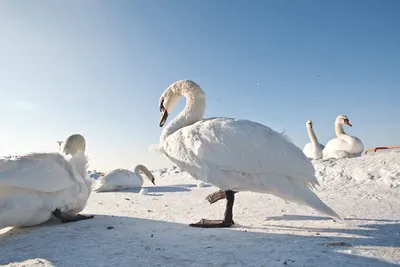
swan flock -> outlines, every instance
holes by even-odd
[[[235,194],[241,191],[248,191],[273,195],[285,200],[308,206],[321,213],[342,221],[341,216],[323,202],[313,190],[319,185],[311,159],[336,159],[360,156],[364,148],[360,139],[345,133],[343,125],[352,126],[347,116],[339,115],[335,121],[335,129],[336,137],[323,146],[319,142],[311,120],[305,122],[310,141],[302,150],[295,145],[283,134],[279,133],[264,125],[250,120],[223,117],[203,118],[206,106],[206,94],[198,84],[190,80],[179,80],[167,87],[159,98],[159,110],[162,116],[158,126],[163,127],[158,146],[161,153],[176,165],[196,179],[217,186],[219,190],[205,197],[211,204],[226,199],[225,216],[219,220],[202,219],[196,223],[189,224],[193,227],[210,228],[230,227],[234,225],[233,214]],[[81,134],[75,134],[67,138],[60,153],[32,153],[11,159],[7,158],[0,159],[0,229],[9,226],[20,227],[40,224],[54,217],[65,223],[93,218],[93,216],[79,214],[85,207],[92,190],[92,181],[87,172],[86,140]],[[98,188],[93,191],[101,192],[142,187],[144,183],[144,176],[155,185],[155,177],[144,165],[139,164],[132,170],[116,169],[101,177]],[[186,104],[183,110],[167,124],[168,118],[182,97],[186,97]]]

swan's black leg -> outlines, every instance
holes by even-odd
[[[224,220],[213,220],[201,219],[198,223],[190,224],[189,226],[193,227],[206,228],[217,228],[230,227],[235,224],[234,223],[233,218],[233,214],[234,196],[235,192],[228,190],[229,191],[225,191],[226,198],[227,200],[225,213],[224,218]]]
[[[59,209],[56,209],[53,213],[54,217],[55,217],[61,220],[62,223],[74,222],[89,219],[94,218],[94,216],[92,215],[84,215],[78,214],[70,216],[68,215],[63,214]]]
[[[211,204],[212,204],[218,201],[226,198],[226,192],[221,190],[218,191],[213,193],[207,196],[206,199]],[[232,191],[234,194],[239,192],[236,191]]]

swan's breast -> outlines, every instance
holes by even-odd
[[[91,187],[87,187],[86,184],[79,184],[75,187],[65,191],[65,195],[62,197],[58,197],[59,200],[64,199],[63,203],[59,204],[61,210],[67,214],[75,215],[76,214],[80,212],[86,207],[88,198],[89,198],[91,191]]]
[[[352,136],[350,136],[346,134],[339,137],[345,144],[346,147],[343,148],[343,150],[345,150],[350,153],[361,153],[361,152],[364,148],[363,144],[359,138]]]

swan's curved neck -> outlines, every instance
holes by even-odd
[[[318,144],[318,140],[312,127],[307,127],[308,133],[311,143]]]
[[[151,174],[150,172],[145,166],[141,165],[137,165],[134,170],[135,174],[140,178],[141,178],[143,182],[143,178],[141,173],[142,171],[151,182],[152,178],[151,180]]]
[[[181,90],[175,93],[180,97],[184,96],[186,99],[186,104],[184,109],[179,113],[177,117],[170,122],[163,130],[160,139],[160,144],[170,135],[182,128],[197,122],[202,119],[205,111],[206,102],[205,95],[203,91],[189,90]]]
[[[341,135],[347,134],[344,132],[343,125],[339,123],[336,123],[335,126],[335,132],[337,137],[338,137]]]

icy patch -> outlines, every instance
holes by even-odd
[[[138,193],[142,195],[147,195],[148,191],[149,190],[145,188],[141,188],[140,192]]]
[[[206,187],[209,185],[206,183],[202,182],[198,182],[197,185],[197,187],[202,188],[202,187]]]

